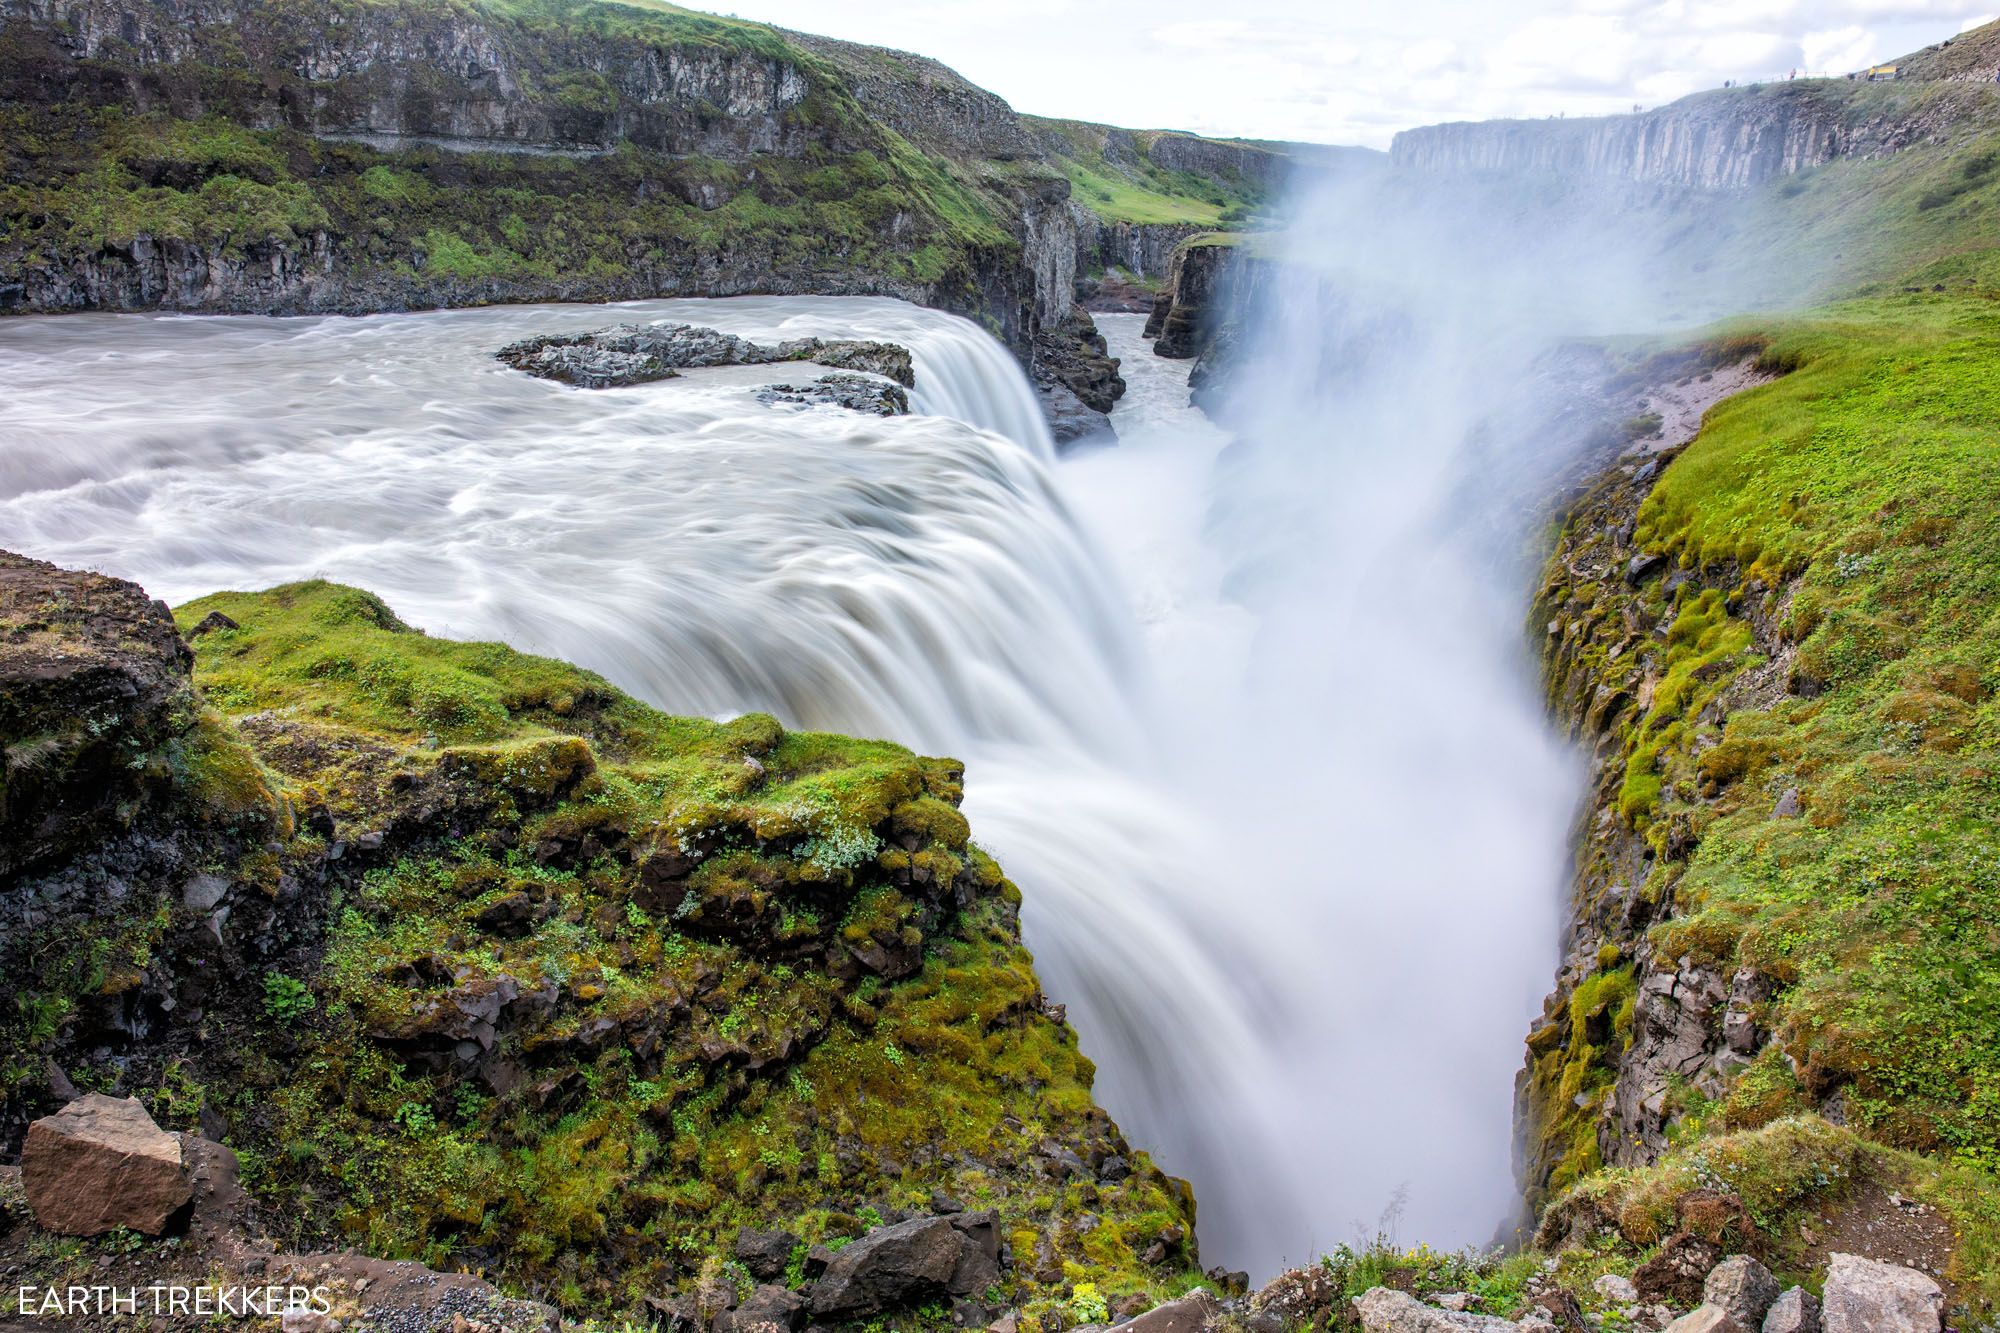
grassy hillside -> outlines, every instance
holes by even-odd
[[[1272,195],[1271,174],[1282,170],[1283,152],[1274,146],[1215,140],[1219,159],[1240,164],[1204,173],[1166,168],[1153,161],[1151,149],[1162,137],[1191,138],[1160,131],[1126,131],[1088,122],[1022,117],[1050,151],[1054,165],[1070,179],[1074,197],[1104,221],[1143,224],[1189,224],[1213,228],[1242,222]]]

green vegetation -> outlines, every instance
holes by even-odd
[[[1243,179],[1217,179],[1187,171],[1160,167],[1150,156],[1151,147],[1165,132],[1131,132],[1085,122],[1023,117],[1053,150],[1058,166],[1071,181],[1074,197],[1105,221],[1144,224],[1188,224],[1211,228],[1245,221],[1266,196],[1260,182]],[[1229,144],[1232,151],[1248,154],[1271,152],[1258,145]]]
[[[787,731],[763,715],[721,723],[659,714],[585,671],[490,644],[437,640],[411,630],[369,593],[320,582],[204,598],[177,611],[184,629],[219,610],[236,623],[198,639],[197,683],[214,720],[258,758],[299,821],[276,855],[255,844],[269,881],[331,871],[304,912],[327,923],[256,980],[244,1017],[265,1039],[220,1041],[161,1070],[146,1098],[165,1123],[184,1124],[205,1104],[230,1121],[248,1182],[300,1245],[340,1243],[447,1267],[472,1262],[511,1287],[545,1290],[573,1311],[628,1312],[725,1256],[741,1226],[784,1226],[806,1243],[842,1244],[894,1207],[925,1208],[934,1190],[995,1211],[1021,1262],[1005,1298],[1034,1312],[1178,1290],[1186,1256],[1147,1265],[1147,1248],[1191,1224],[1187,1192],[1125,1146],[1090,1097],[1091,1068],[1068,1029],[1048,1019],[1015,920],[1019,895],[968,837],[957,766],[878,742]],[[1136,1169],[1116,1183],[1037,1170],[1037,1148],[1052,1139],[1078,1153],[1125,1154]],[[165,906],[144,928],[165,940],[179,923]],[[99,953],[118,959],[118,939],[100,932]]]
[[[1630,988],[1630,972],[1609,968],[1574,991],[1568,1024],[1545,1027],[1532,1042],[1540,1133],[1561,1188],[1668,1191],[1707,1170],[1740,1195],[1781,1252],[1789,1209],[1844,1198],[1862,1161],[1921,1182],[1959,1229],[1953,1275],[1983,1310],[1999,1299],[2000,1220],[1987,1204],[2000,1163],[2000,795],[1995,786],[2000,608],[2000,291],[1880,294],[1796,316],[1740,321],[1717,334],[1720,361],[1751,353],[1783,377],[1717,405],[1694,443],[1664,470],[1639,511],[1633,547],[1669,558],[1636,588],[1552,570],[1543,598],[1558,618],[1600,628],[1587,651],[1588,672],[1633,702],[1613,731],[1624,762],[1615,808],[1653,850],[1640,897],[1673,908],[1649,933],[1655,955],[1725,976],[1752,967],[1777,989],[1753,1016],[1776,1040],[1712,1105],[1689,1093],[1679,1104],[1678,1150],[1639,1185],[1622,1172],[1599,1177],[1594,1103],[1621,1045],[1616,1009],[1592,1031],[1578,1025]],[[1848,1129],[1792,1118],[1837,1097]],[[1626,1200],[1620,1226],[1634,1245],[1655,1243]],[[1840,1173],[1817,1167],[1829,1143],[1843,1155]],[[1629,623],[1662,627],[1633,648]]]
[[[1961,1303],[1988,1313],[2000,1299],[2000,1208],[1990,1175],[1973,1168],[1891,1148],[1812,1115],[1783,1118],[1755,1130],[1712,1135],[1674,1149],[1652,1167],[1602,1172],[1549,1207],[1541,1234],[1552,1247],[1568,1237],[1588,1236],[1588,1246],[1615,1264],[1629,1265],[1653,1252],[1672,1232],[1689,1231],[1719,1245],[1758,1253],[1786,1283],[1799,1282],[1817,1291],[1828,1239],[1848,1216],[1858,1213],[1885,1232],[1893,1230],[1898,1196],[1936,1208],[1950,1223],[1951,1264],[1945,1275],[1955,1283]]]
[[[1750,300],[1771,302],[1895,292],[1904,287],[1991,287],[2000,277],[2000,239],[1991,222],[1999,202],[2000,106],[1985,85],[1909,82],[1873,85],[1815,81],[1761,91],[1764,98],[1812,98],[1832,103],[1835,117],[1853,126],[1877,119],[1938,127],[1901,150],[1885,156],[1844,158],[1774,180],[1727,210],[1716,236]]]

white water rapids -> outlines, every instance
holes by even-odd
[[[1197,1186],[1205,1258],[1267,1273],[1345,1239],[1408,1185],[1411,1223],[1433,1242],[1484,1242],[1508,1209],[1509,1078],[1553,949],[1553,873],[1567,793],[1520,701],[1442,702],[1483,670],[1453,656],[1486,651],[1491,633],[1413,643],[1438,623],[1362,596],[1389,552],[1356,540],[1314,552],[1316,580],[1278,611],[1230,592],[1254,547],[1216,513],[1257,493],[1231,483],[1227,436],[1186,405],[1186,365],[1153,359],[1130,316],[1104,320],[1133,388],[1116,415],[1124,443],[1057,463],[1021,371],[969,322],[884,299],[746,298],[309,319],[78,316],[0,321],[0,547],[135,579],[166,600],[319,576],[367,587],[433,634],[499,640],[590,666],[663,708],[716,715],[767,709],[791,725],[882,736],[967,760],[973,830],[1024,889],[1029,943],[1100,1067],[1099,1094],[1135,1141]],[[767,341],[808,335],[886,337],[914,350],[919,415],[893,419],[759,405],[754,388],[820,373],[807,366],[724,368],[640,388],[581,392],[508,371],[490,353],[514,339],[636,320],[684,320]],[[1315,464],[1290,500],[1382,504],[1391,492]],[[1341,689],[1286,700],[1301,662]],[[1411,806],[1435,801],[1429,843],[1407,844]],[[1552,802],[1528,833],[1496,826]],[[1441,692],[1435,715],[1406,711],[1426,688]]]

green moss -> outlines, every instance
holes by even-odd
[[[922,1206],[936,1189],[999,1211],[1004,1228],[1047,1232],[1064,1269],[1117,1294],[1163,1288],[1180,1278],[1181,1260],[1148,1267],[1141,1258],[1162,1230],[1190,1225],[1186,1191],[1137,1155],[1126,1180],[1045,1185],[1030,1168],[1045,1140],[1128,1153],[1090,1098],[1091,1067],[1067,1029],[1047,1019],[1014,914],[1019,895],[968,841],[959,766],[882,743],[787,731],[761,714],[721,723],[658,714],[587,672],[495,645],[434,639],[412,630],[370,594],[321,582],[205,598],[176,612],[184,625],[221,610],[238,625],[200,638],[196,680],[213,707],[258,720],[244,731],[298,806],[325,806],[344,827],[389,826],[398,844],[335,898],[317,966],[272,977],[259,1003],[294,1053],[210,1083],[240,1088],[249,1183],[305,1244],[338,1242],[449,1266],[475,1260],[502,1282],[549,1291],[577,1310],[628,1311],[724,1253],[742,1226],[785,1226],[811,1243],[846,1234],[863,1203]],[[1064,1297],[1023,1270],[1011,1299],[1048,1306]],[[1050,1208],[1098,1226],[1058,1226]]]
[[[1618,805],[1656,853],[1641,895],[1670,909],[1650,933],[1654,955],[1721,970],[1754,967],[1777,987],[1756,1018],[1776,1039],[1713,1107],[1696,1108],[1674,1132],[1696,1163],[1726,1130],[1759,1129],[1715,1153],[1750,1153],[1738,1168],[1759,1223],[1784,1213],[1821,1140],[1789,1118],[1837,1093],[1847,1113],[1840,1152],[1908,1152],[1907,1169],[1968,1180],[2000,1169],[2000,937],[1993,925],[2000,888],[1994,661],[2000,661],[2000,340],[2000,312],[1988,298],[1928,293],[1878,297],[1725,330],[1734,346],[1789,374],[1713,408],[1695,442],[1663,471],[1640,512],[1634,545],[1667,555],[1693,577],[1668,594],[1664,581],[1575,589],[1561,613],[1612,627],[1578,667],[1621,691],[1611,727],[1622,765]],[[1596,1152],[1559,1101],[1595,1045],[1576,1033],[1577,1007],[1598,1005],[1596,977],[1578,988],[1565,1030],[1537,1049],[1531,1090],[1559,1185],[1596,1171]],[[1989,1211],[1959,1197],[1961,1257],[2000,1246]],[[1651,632],[1621,665],[1603,650],[1622,641],[1625,611]]]

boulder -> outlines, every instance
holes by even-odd
[[[775,1281],[783,1275],[798,1241],[796,1237],[783,1231],[768,1231],[745,1228],[739,1232],[733,1251],[734,1256],[756,1280],[763,1282]]]
[[[48,1231],[81,1236],[101,1235],[122,1227],[149,1235],[160,1235],[194,1197],[180,1137],[160,1129],[137,1100],[88,1094],[30,1125],[23,1149],[22,1174],[28,1204],[38,1224]]]
[[[805,1296],[779,1285],[762,1284],[755,1287],[748,1298],[734,1309],[717,1315],[712,1326],[715,1333],[762,1333],[773,1328],[788,1333],[801,1327],[808,1313]]]
[[[196,716],[191,681],[192,654],[178,636],[170,612],[135,584],[0,552],[0,880],[106,835],[131,818],[152,779],[153,759],[167,742],[183,735]]]
[[[1702,1301],[1706,1275],[1720,1260],[1719,1246],[1699,1236],[1684,1232],[1669,1236],[1654,1256],[1636,1269],[1632,1277],[1641,1301],[1681,1307],[1695,1305]]]
[[[1780,1294],[1767,1313],[1762,1326],[1762,1333],[1821,1333],[1821,1308],[1818,1299],[1801,1287],[1795,1286]]]
[[[822,1276],[811,1288],[810,1307],[815,1320],[850,1320],[935,1299],[947,1293],[967,1242],[946,1218],[923,1217],[877,1229],[833,1253]]]
[[[886,417],[909,414],[909,400],[906,391],[898,385],[859,374],[836,373],[823,376],[804,385],[783,384],[771,385],[758,391],[758,400],[766,405],[791,404],[806,406],[829,406],[870,415]],[[762,771],[754,759],[746,761]]]
[[[961,1298],[979,1298],[1001,1279],[1000,1245],[996,1214],[991,1210],[950,1213],[946,1219],[961,1238],[960,1255],[947,1286],[950,1295]]]
[[[1197,1290],[1184,1297],[1159,1305],[1119,1326],[1126,1333],[1200,1333],[1222,1314],[1222,1308],[1213,1295],[1204,1290]]]
[[[1703,1293],[1704,1303],[1721,1308],[1737,1321],[1753,1329],[1758,1328],[1782,1289],[1775,1277],[1757,1260],[1747,1255],[1737,1255],[1726,1259],[1711,1270],[1704,1283]]]
[[[1740,1320],[1718,1305],[1704,1303],[1691,1312],[1676,1319],[1668,1327],[1665,1333],[1757,1333],[1756,1327]]]
[[[1497,1317],[1442,1310],[1425,1304],[1407,1293],[1377,1286],[1354,1300],[1365,1333],[1519,1333],[1515,1323]]]
[[[1821,1325],[1825,1333],[1939,1333],[1944,1295],[1934,1280],[1910,1268],[1847,1254],[1832,1254],[1824,1286]]]
[[[630,324],[573,335],[542,336],[509,345],[495,354],[505,364],[526,373],[587,389],[625,387],[676,377],[682,368],[810,362],[832,368],[880,375],[906,388],[914,387],[913,361],[908,350],[896,344],[850,340],[799,339],[768,347],[718,330],[678,324]]]
[[[1630,1279],[1618,1274],[1604,1274],[1593,1282],[1592,1287],[1599,1297],[1614,1304],[1629,1305],[1637,1303],[1639,1298],[1637,1289]]]

